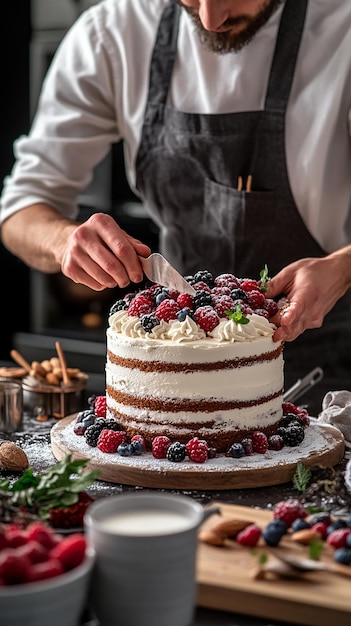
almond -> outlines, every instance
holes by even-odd
[[[223,546],[225,541],[224,537],[210,530],[204,530],[199,532],[198,536],[199,540],[205,543],[215,546]]]
[[[12,471],[23,471],[27,468],[29,464],[27,456],[25,452],[18,446],[14,442],[4,441],[0,443],[0,467],[7,470]]]
[[[322,538],[322,534],[319,532],[311,528],[312,529],[303,529],[299,531],[294,532],[291,536],[291,540],[297,543],[301,544],[306,545],[310,544],[313,540]]]
[[[249,525],[255,523],[248,520],[242,520],[233,518],[231,519],[225,519],[219,522],[212,527],[211,531],[225,538],[235,538],[238,533]]]

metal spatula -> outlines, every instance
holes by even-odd
[[[193,295],[197,292],[162,255],[158,253],[152,253],[148,258],[139,257],[144,273],[151,281],[169,288],[175,289],[181,293],[186,293]]]

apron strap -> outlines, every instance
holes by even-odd
[[[150,66],[149,91],[148,102],[156,104],[166,104],[170,77],[172,74],[176,53],[181,8],[174,0],[170,0],[163,13],[160,22]]]
[[[282,15],[273,58],[265,104],[265,110],[277,110],[285,113],[294,77],[294,72],[305,22],[308,0],[286,0]]]

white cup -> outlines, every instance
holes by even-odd
[[[20,382],[11,380],[2,380],[0,382],[0,433],[11,434],[17,431],[22,424],[23,412],[23,398],[22,385]]]
[[[204,510],[202,506],[190,497],[160,493],[131,493],[101,499],[90,506],[85,516],[84,523],[88,539],[96,553],[96,558],[91,587],[91,606],[102,626],[191,626],[196,600],[196,567],[197,531],[204,519],[219,509]]]

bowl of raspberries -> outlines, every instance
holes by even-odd
[[[0,588],[1,626],[22,626],[26,624],[36,626],[78,626],[85,606],[94,562],[94,553],[82,533],[73,533],[64,537],[42,521],[33,521],[24,528],[16,523],[0,524]]]

